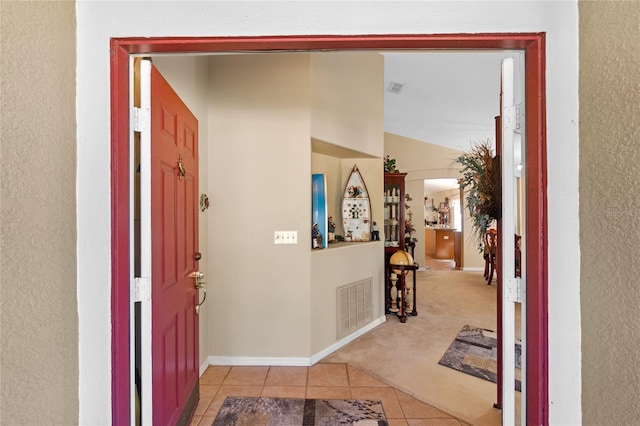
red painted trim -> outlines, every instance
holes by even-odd
[[[129,171],[129,97],[128,89],[129,83],[129,53],[112,40],[111,45],[111,129],[112,133],[111,146],[111,173],[112,265],[112,295],[111,299],[112,321],[112,410],[113,424],[129,423],[130,379],[129,346],[130,337],[129,320]]]
[[[184,37],[156,38],[128,38],[112,39],[112,43],[119,45],[130,53],[137,54],[177,52],[186,53],[206,52],[255,51],[330,50],[334,49],[349,50],[413,49],[525,49],[537,40],[539,34],[520,33],[516,34],[445,34],[423,35],[375,35],[353,36],[272,36],[250,37],[206,37],[202,38]]]
[[[526,75],[531,77],[526,79],[526,109],[527,119],[526,126],[527,138],[526,163],[527,185],[527,244],[526,248],[527,264],[527,410],[527,424],[534,425],[549,424],[548,400],[548,291],[547,202],[546,196],[547,178],[546,145],[545,48],[545,35],[540,33],[538,39],[525,51]]]
[[[129,271],[128,220],[129,204],[128,171],[128,55],[173,52],[277,51],[419,49],[524,49],[526,58],[527,164],[527,248],[527,336],[528,340],[527,391],[527,425],[548,425],[548,353],[547,295],[546,142],[545,77],[545,34],[521,33],[496,34],[377,35],[345,36],[310,36],[138,38],[111,39],[112,151],[112,287],[113,424],[129,423]]]

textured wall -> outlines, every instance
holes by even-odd
[[[109,37],[137,36],[141,37],[205,35],[216,36],[251,35],[479,33],[544,31],[546,35],[548,152],[549,294],[550,420],[553,425],[580,425],[580,338],[578,199],[578,6],[576,0],[568,1],[426,1],[404,2],[394,1],[354,2],[318,1],[314,2],[238,1],[213,2],[165,1],[80,1],[76,3],[77,26],[77,154],[78,304],[80,323],[80,423],[85,424],[111,424],[111,372],[105,367],[111,364],[110,341],[110,195],[109,114]],[[291,219],[282,218],[285,229],[305,229],[305,216]],[[285,156],[305,162],[311,156],[295,152]],[[244,253],[238,264],[254,258]],[[244,318],[235,310],[232,318]],[[254,292],[251,298],[262,297]]]
[[[640,291],[638,275],[640,271],[640,223],[637,219],[639,204],[640,157],[639,153],[640,119],[638,108],[640,101],[640,28],[638,21],[640,2],[616,2],[580,1],[580,170],[581,282],[583,373],[583,423],[587,425],[618,424],[637,424],[640,414],[638,399],[640,392],[640,354],[638,350]]]
[[[0,425],[67,425],[78,423],[78,327],[76,293],[76,219],[75,188],[76,163],[75,78],[75,2],[6,2],[0,4],[1,34],[1,228],[1,390]]]

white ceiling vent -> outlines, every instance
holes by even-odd
[[[391,93],[394,93],[399,94],[404,86],[405,84],[392,81],[391,81],[388,87],[387,91]]]

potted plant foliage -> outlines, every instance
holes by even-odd
[[[387,173],[398,173],[398,171],[396,167],[396,159],[392,159],[389,155],[387,155],[384,160],[384,171]]]
[[[465,198],[470,215],[473,220],[473,231],[478,241],[479,251],[483,252],[483,236],[494,221],[501,218],[501,179],[500,160],[498,156],[494,155],[490,140],[486,139],[473,143],[472,148],[456,158],[455,162],[461,166],[460,186],[467,192]]]

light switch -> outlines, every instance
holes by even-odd
[[[297,231],[274,231],[274,244],[297,244]]]

